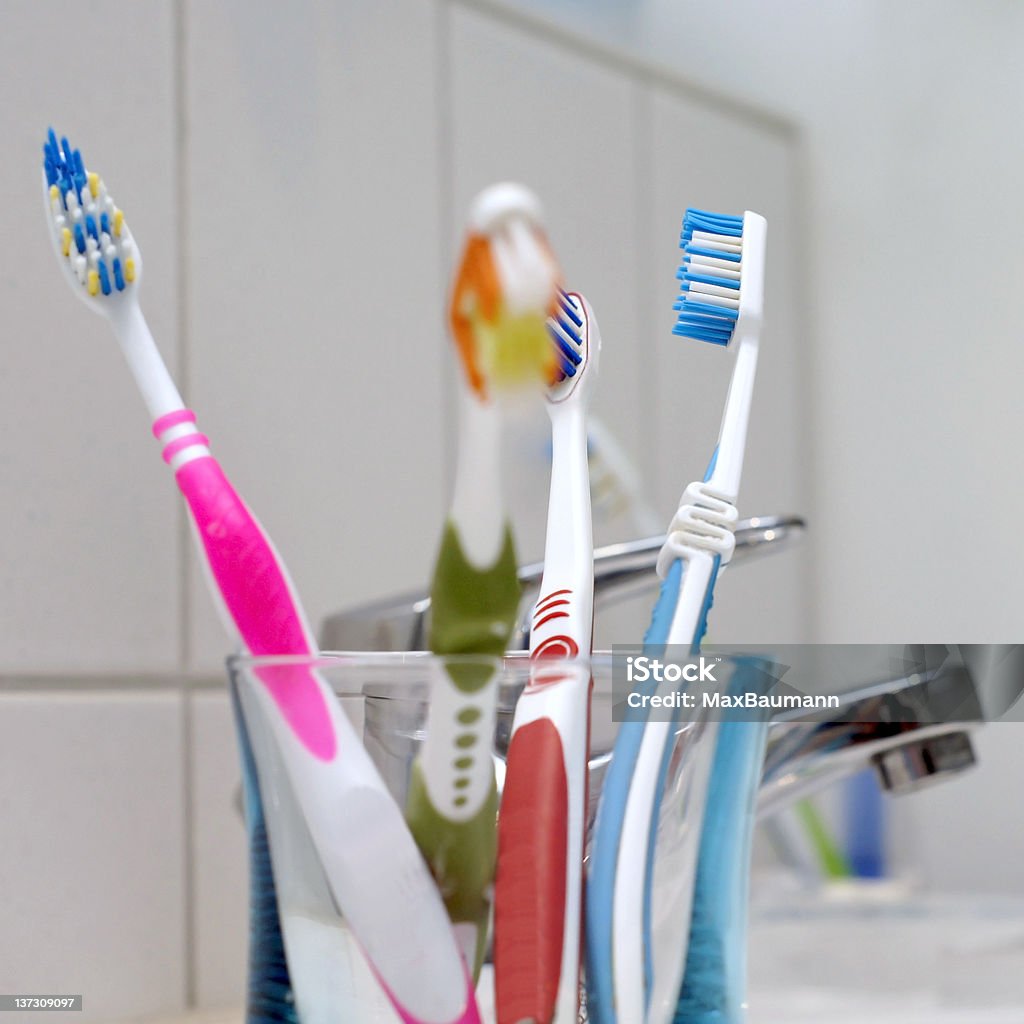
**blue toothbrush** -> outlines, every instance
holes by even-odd
[[[232,701],[242,765],[245,819],[249,845],[250,891],[250,922],[246,1017],[247,1024],[299,1024],[285,952],[262,799],[259,788],[256,764],[243,714],[233,692]]]
[[[743,1021],[746,992],[746,945],[750,860],[758,790],[763,769],[770,713],[762,710],[750,711],[732,710],[719,726],[703,824],[693,897],[683,984],[675,1017],[676,1024],[738,1024]],[[770,685],[771,677],[760,670],[755,660],[741,662],[732,679],[733,691],[750,694]]]
[[[681,730],[678,722],[635,719],[622,723],[604,785],[595,831],[587,900],[588,1008],[593,1024],[667,1024],[675,1014],[685,966],[692,888],[678,881],[692,876],[692,865],[680,860],[672,873],[659,868],[662,842],[696,851],[693,833],[684,844],[679,833],[659,829],[670,764],[681,779],[687,758],[691,761],[683,827],[697,829],[703,816],[707,742],[680,744],[680,738],[692,740],[701,728],[697,722]],[[689,484],[673,519],[657,566],[664,583],[645,640],[645,653],[660,653],[666,645],[681,645],[693,654],[699,650],[719,573],[732,557],[738,496],[762,322],[766,221],[751,211],[739,217],[689,209],[683,221],[681,283],[674,334],[738,349],[717,446],[703,481]]]

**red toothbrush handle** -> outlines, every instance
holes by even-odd
[[[524,725],[514,733],[508,752],[506,777],[501,806],[496,884],[495,963],[497,1024],[516,1024],[524,1020],[547,1022],[553,1019],[561,971],[565,920],[568,811],[568,791],[562,742],[555,724],[545,717]]]

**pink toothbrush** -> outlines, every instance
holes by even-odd
[[[98,175],[85,170],[80,153],[50,131],[44,150],[43,186],[48,220],[59,261],[74,292],[95,311],[108,316],[154,422],[153,428],[190,511],[213,581],[246,649],[253,655],[297,656],[295,663],[257,669],[262,684],[254,691],[272,728],[332,894],[401,1019],[408,1024],[480,1024],[472,984],[435,885],[398,808],[324,678],[305,661],[318,652],[287,571],[268,538],[223,473],[169,375],[138,305],[143,260],[127,226]]]

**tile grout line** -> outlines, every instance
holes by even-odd
[[[435,102],[437,122],[437,177],[438,193],[440,277],[443,291],[447,297],[447,277],[452,261],[452,232],[454,228],[454,163],[453,92],[451,77],[451,0],[435,0]],[[455,475],[454,455],[457,426],[456,378],[449,370],[446,347],[442,344],[439,349],[441,363],[440,398],[443,411],[442,436],[445,482],[442,492],[441,515],[445,514]],[[447,334],[447,318],[442,315],[442,331]]]
[[[185,1005],[188,1010],[198,1009],[196,921],[195,903],[197,894],[195,865],[193,860],[195,847],[194,838],[195,820],[193,762],[193,694],[186,686],[181,690],[183,812],[184,834],[184,884],[185,896],[183,948],[184,957]]]
[[[450,4],[475,12],[492,20],[586,56],[610,70],[624,74],[633,80],[651,86],[659,86],[678,95],[699,101],[716,111],[734,116],[761,127],[788,137],[796,133],[796,127],[790,119],[775,112],[732,97],[687,77],[672,66],[659,62],[647,62],[640,56],[632,54],[624,45],[616,46],[582,34],[537,12],[512,7],[506,0],[445,0]]]
[[[178,374],[185,395],[190,394],[188,229],[189,225],[187,89],[187,20],[185,0],[175,0],[172,10],[174,41],[174,114],[175,160],[177,182],[178,354]],[[185,902],[183,928],[183,969],[185,1006],[189,1009],[197,1007],[195,898],[196,894],[195,866],[193,860],[195,815],[192,770],[192,702],[190,688],[183,677],[179,685],[181,705],[182,746],[181,757],[182,772],[183,876]],[[179,503],[177,523],[178,547],[178,611],[179,615],[178,650],[179,665],[183,673],[187,671],[191,657],[190,634],[190,594],[189,523],[183,504]]]
[[[189,288],[188,229],[190,219],[187,146],[188,142],[186,60],[187,34],[185,0],[174,0],[174,44],[175,56],[174,120],[178,215],[177,222],[178,357],[178,379],[187,403],[191,401],[190,372]],[[178,582],[179,588],[178,603],[179,617],[178,652],[179,666],[184,671],[188,670],[192,655],[189,628],[190,619],[191,541],[188,514],[183,502],[178,505]]]
[[[633,96],[632,146],[635,165],[634,224],[637,258],[636,293],[634,297],[639,332],[638,353],[643,366],[652,367],[655,352],[654,335],[653,296],[656,292],[653,280],[653,237],[655,224],[653,190],[653,84],[634,77],[631,81]],[[659,435],[659,410],[655,408],[655,416],[643,418],[640,467],[647,481],[656,480],[656,445]],[[638,402],[642,403],[644,374],[638,380]]]
[[[815,297],[805,304],[796,303],[796,329],[805,358],[800,361],[797,373],[806,399],[803,408],[803,425],[808,426],[818,422],[819,389],[809,385],[817,377],[812,368],[819,368],[823,357],[820,348],[808,342],[820,321],[818,291],[813,287],[817,274],[813,254],[815,247],[813,207],[816,199],[812,185],[811,153],[805,133],[801,133],[797,139],[793,184],[797,194],[793,196],[797,242],[795,278],[808,283],[806,294]],[[822,457],[816,431],[810,429],[803,432],[804,457],[797,486],[802,503],[811,508],[810,531],[811,537],[801,561],[800,585],[805,604],[800,608],[802,642],[820,642],[822,631],[822,587],[817,569],[822,562],[820,544],[813,522],[814,512],[821,507],[821,474],[814,471]]]
[[[78,675],[70,672],[61,674],[39,673],[0,674],[0,695],[27,693],[38,695],[71,694],[90,697],[105,693],[137,696],[169,692],[206,692],[223,688],[223,678],[207,674],[120,674],[116,672]]]

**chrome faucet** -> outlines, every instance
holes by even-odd
[[[953,660],[931,671],[898,676],[851,690],[840,696],[841,705],[817,721],[806,721],[806,712],[785,713],[775,718],[770,729],[758,806],[759,816],[766,816],[824,786],[869,767],[874,768],[884,789],[895,794],[912,792],[927,784],[954,776],[975,764],[969,732],[984,721],[983,701],[979,698],[982,681],[962,660]],[[800,714],[801,721],[792,721],[793,714]]]
[[[430,604],[429,595],[420,592],[387,599],[329,615],[321,625],[320,646],[323,651],[356,650],[360,651],[419,650],[425,648]],[[605,546],[595,550],[595,607],[606,607],[656,589],[660,582],[654,572],[658,554],[666,538],[662,535]],[[805,521],[797,516],[763,516],[739,521],[735,530],[736,548],[731,565],[743,564],[759,556],[788,550],[805,531]],[[527,649],[529,645],[529,613],[536,598],[543,571],[543,562],[520,567],[519,577],[524,589],[519,617],[510,644],[510,649]]]

